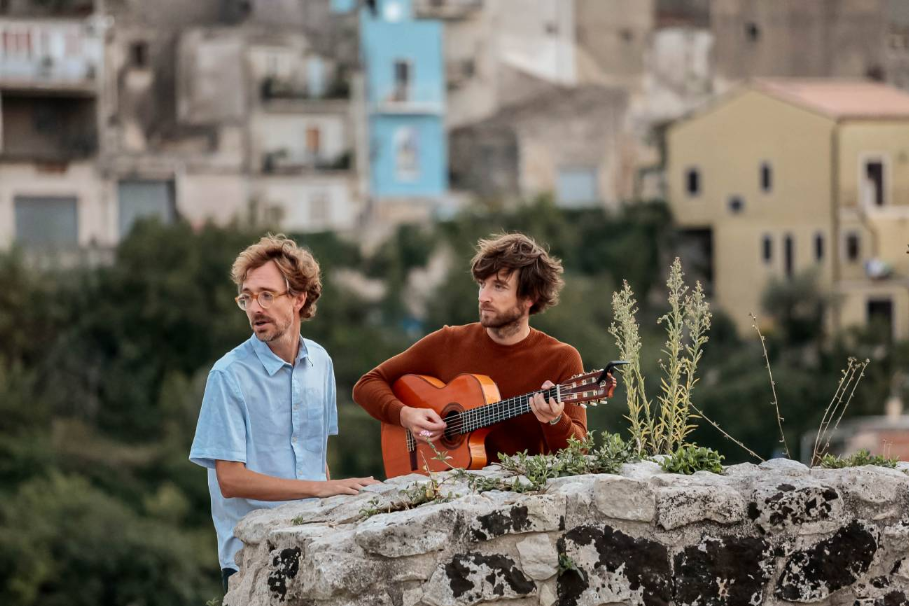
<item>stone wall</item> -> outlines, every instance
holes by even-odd
[[[363,508],[380,508],[401,499],[400,490],[428,480],[420,475],[397,478],[358,495],[292,504],[274,510],[254,512],[240,523],[237,534],[247,544],[237,557],[242,571],[233,577],[225,605],[314,605],[453,606],[500,603],[511,606],[664,605],[853,604],[863,606],[888,606],[909,603],[909,463],[895,469],[864,467],[841,470],[811,469],[790,460],[775,460],[759,465],[745,464],[728,467],[723,475],[700,472],[692,476],[666,474],[653,462],[624,465],[621,475],[587,475],[554,479],[543,493],[472,492],[466,484],[448,480],[442,484],[450,501],[360,519]],[[494,466],[478,473],[493,477],[505,475]]]

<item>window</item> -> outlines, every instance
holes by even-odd
[[[744,209],[745,204],[744,200],[741,196],[737,195],[731,195],[728,200],[728,209],[731,214],[740,214]]]
[[[599,201],[597,181],[597,172],[595,167],[564,167],[559,169],[557,180],[557,198],[559,205],[569,207],[589,206]]]
[[[772,166],[767,162],[762,162],[760,169],[760,183],[761,191],[768,194],[772,189]]]
[[[173,222],[176,216],[173,181],[157,181],[153,180],[143,181],[135,181],[121,181],[118,185],[119,231],[121,237],[125,237],[131,230],[134,224],[141,219],[155,217],[164,224]]]
[[[699,170],[696,168],[689,168],[686,173],[686,190],[689,196],[696,196],[700,194],[701,188],[701,182]]]
[[[867,300],[867,323],[872,326],[877,326],[890,340],[893,335],[893,303],[890,298],[877,298]]]
[[[319,57],[315,56],[307,59],[306,65],[307,67],[307,85],[309,96],[318,98],[324,96],[326,87],[325,84],[325,76],[324,61]]]
[[[57,197],[15,196],[14,201],[15,226],[17,242],[28,248],[48,247],[71,248],[76,247],[78,243],[77,199],[73,197]]]
[[[860,238],[858,233],[854,232],[850,232],[846,236],[845,248],[846,258],[849,262],[857,262],[860,257]]]
[[[394,80],[393,101],[404,102],[409,101],[410,93],[410,87],[412,76],[412,63],[408,60],[399,59],[394,62]]]
[[[795,258],[794,260],[795,246],[794,238],[791,234],[787,234],[784,239],[784,270],[787,278],[792,278],[794,272]]]
[[[763,235],[761,244],[762,248],[762,258],[765,264],[769,265],[772,261],[773,251],[773,241],[771,235]]]
[[[308,126],[306,129],[306,155],[307,159],[313,160],[319,156],[321,149],[321,133],[318,126]]]
[[[138,41],[131,43],[129,50],[130,65],[134,68],[139,69],[144,69],[148,67],[148,44],[144,41]]]
[[[309,213],[311,222],[316,226],[321,226],[328,222],[329,216],[329,196],[324,192],[315,192],[310,198]]]
[[[867,207],[874,207],[879,208],[885,206],[885,176],[884,163],[882,159],[873,159],[865,160],[862,172],[861,179],[862,187],[861,192],[863,205]]]
[[[418,133],[416,129],[412,127],[402,127],[396,131],[394,139],[395,158],[396,176],[399,181],[414,181],[418,179],[419,175],[419,152]]]
[[[760,29],[756,23],[752,22],[745,23],[745,34],[748,41],[753,43],[759,41],[761,34]]]
[[[824,254],[824,238],[823,234],[819,233],[814,236],[814,248],[815,260],[819,262],[823,260]]]

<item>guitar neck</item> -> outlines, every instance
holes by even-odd
[[[536,393],[543,393],[546,399],[558,398],[559,386],[554,386],[546,390],[540,390],[492,403],[465,411],[461,415],[461,424],[456,433],[466,434],[481,428],[487,427],[503,421],[511,419],[531,411],[530,400]]]

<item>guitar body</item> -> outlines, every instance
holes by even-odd
[[[451,426],[451,416],[501,400],[498,389],[490,378],[483,375],[463,374],[458,376],[447,385],[432,377],[417,375],[404,375],[391,386],[395,396],[407,406],[432,409]],[[407,431],[403,427],[381,423],[381,443],[384,466],[387,478],[414,473],[426,474],[425,466],[434,471],[444,471],[449,469],[448,465],[438,460],[436,452],[424,442],[416,442],[416,449],[409,452]],[[446,430],[445,434],[433,442],[438,450],[447,453],[447,463],[453,467],[467,469],[479,469],[488,464],[484,441],[491,428],[486,427],[464,434],[450,433]]]

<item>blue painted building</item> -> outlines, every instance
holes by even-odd
[[[360,5],[360,43],[366,83],[366,111],[369,134],[369,175],[370,195],[374,198],[432,198],[444,195],[448,191],[447,144],[445,126],[445,77],[443,55],[443,28],[439,21],[414,18],[411,0],[375,0]],[[352,10],[356,4],[351,0],[333,0],[333,8],[340,13]]]

